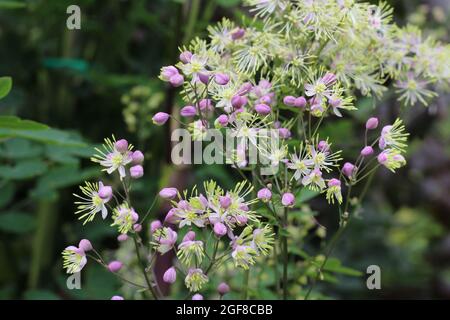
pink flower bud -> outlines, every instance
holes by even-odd
[[[139,215],[135,212],[133,208],[131,210],[131,219],[133,223],[137,222],[139,219]]]
[[[287,192],[282,195],[282,202],[283,206],[285,206],[289,207],[294,205],[295,203],[295,196],[291,193]]]
[[[378,162],[383,165],[383,164],[387,163],[386,162],[388,158],[387,155],[388,154],[384,151],[380,153],[377,157]]]
[[[230,287],[224,282],[223,282],[219,284],[217,288],[218,293],[222,296],[229,292],[230,291]]]
[[[178,69],[173,66],[167,66],[161,68],[160,78],[164,81],[169,81],[172,76],[177,75],[179,74]]]
[[[197,111],[195,107],[191,106],[184,106],[180,111],[181,116],[186,117],[194,117],[197,113]]]
[[[153,233],[158,229],[162,227],[162,223],[158,220],[153,220],[155,221],[152,221],[150,225],[150,229],[151,233]]]
[[[247,94],[248,93],[252,90],[253,86],[250,82],[247,82],[243,84],[239,89],[237,93],[237,94],[242,96],[243,95]]]
[[[132,153],[132,160],[133,164],[142,164],[144,160],[144,156],[142,152],[139,150],[137,150]]]
[[[227,126],[229,119],[227,115],[224,114],[220,115],[217,119],[217,121],[220,125],[224,127]]]
[[[306,99],[302,96],[301,96],[295,99],[295,101],[294,106],[298,108],[303,108],[305,107],[307,102],[306,103]]]
[[[120,234],[117,238],[117,239],[119,242],[123,242],[127,240],[128,239],[128,235],[126,234]]]
[[[216,235],[216,236],[220,237],[224,236],[227,232],[227,228],[223,223],[219,222],[218,222],[214,224],[214,232]]]
[[[204,300],[203,296],[202,295],[197,293],[198,294],[193,295],[192,300]]]
[[[292,96],[285,96],[283,99],[283,103],[288,106],[295,106],[296,97]]]
[[[208,84],[209,80],[209,75],[206,73],[198,73],[198,77],[200,81],[204,84]]]
[[[135,165],[130,168],[130,174],[132,178],[137,179],[142,177],[144,173],[144,170],[142,166],[140,165]]]
[[[164,224],[165,223],[175,224],[178,223],[179,219],[178,218],[175,214],[174,210],[172,209],[170,210],[169,210],[164,220]]]
[[[368,119],[366,123],[366,129],[369,130],[376,129],[378,126],[378,118],[374,117],[372,117]]]
[[[118,261],[113,261],[109,263],[108,266],[109,271],[114,273],[119,271],[122,267],[123,266],[122,262]]]
[[[225,195],[227,196],[220,196],[219,199],[220,204],[222,208],[226,209],[230,206],[232,201],[230,197],[231,196]]]
[[[287,139],[291,137],[291,133],[289,129],[285,128],[281,128],[279,129],[278,129],[280,137],[283,139]]]
[[[276,121],[273,123],[273,127],[276,129],[280,129],[281,128],[281,124],[280,121]]]
[[[318,143],[318,150],[322,152],[330,151],[329,150],[329,145],[326,141],[322,140]]]
[[[164,188],[159,192],[159,196],[165,199],[173,199],[177,196],[178,192],[179,191],[175,188],[171,187],[166,187],[168,188]]]
[[[142,225],[137,223],[138,224],[134,224],[133,226],[133,230],[136,232],[141,232],[142,230]]]
[[[176,270],[174,267],[170,267],[172,268],[167,269],[164,274],[163,277],[163,281],[167,283],[172,284],[176,281]]]
[[[374,152],[373,148],[370,146],[365,146],[361,151],[361,153],[360,154],[365,157],[368,156],[372,155]]]
[[[272,195],[271,191],[267,188],[261,188],[257,193],[257,197],[261,200],[265,202],[269,201],[271,199]]]
[[[271,111],[271,107],[265,104],[258,104],[255,106],[255,110],[258,114],[263,115],[268,115]]]
[[[98,194],[98,195],[101,199],[106,200],[111,198],[112,196],[112,187],[110,186],[106,186],[102,185],[99,187]]]
[[[211,99],[202,99],[201,101],[200,99],[199,106],[200,110],[213,110],[213,105]]]
[[[185,64],[189,63],[190,62],[192,57],[192,53],[188,51],[183,51],[185,52],[182,52],[179,56],[180,61]]]
[[[123,139],[121,139],[115,142],[115,148],[118,152],[122,153],[126,153],[124,152],[128,151],[128,144],[127,140]]]
[[[181,86],[184,82],[184,77],[180,74],[176,74],[172,76],[171,76],[169,80],[169,82],[173,87],[177,87]]]
[[[115,300],[120,301],[118,300],[123,300],[125,299],[121,296],[116,295],[112,297],[111,300]]]
[[[247,97],[238,95],[234,95],[231,100],[231,105],[232,103],[233,108],[238,109],[239,109],[244,106],[247,102],[248,101]]]
[[[245,215],[237,215],[236,218],[237,221],[240,226],[247,224],[248,220],[247,216]]]
[[[272,99],[270,95],[265,95],[261,97],[258,101],[260,103],[270,105],[272,103]]]
[[[79,243],[79,246],[77,246],[85,252],[89,251],[93,249],[92,245],[90,241],[86,239],[82,239]]]
[[[353,174],[355,168],[354,165],[348,162],[347,162],[343,165],[342,172],[349,178],[351,178]]]
[[[333,178],[328,181],[328,186],[330,187],[337,186],[341,186],[341,184],[340,180]]]
[[[153,116],[152,120],[154,124],[161,125],[165,124],[169,118],[169,114],[168,114],[164,112],[159,112]]]
[[[238,28],[237,30],[232,32],[231,35],[232,40],[237,40],[242,38],[245,34],[245,30],[242,28]]]
[[[195,240],[196,235],[194,231],[188,231],[184,237],[183,238],[182,242],[193,241]]]
[[[225,85],[229,83],[230,78],[227,74],[221,73],[217,73],[219,74],[216,74],[214,79],[216,83],[220,85]]]

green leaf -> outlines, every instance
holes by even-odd
[[[296,197],[296,204],[297,206],[303,204],[308,201],[319,195],[320,193],[319,191],[315,191],[308,189],[304,188],[299,190],[300,196],[298,197]]]
[[[32,143],[28,140],[22,139],[9,139],[3,143],[4,149],[5,150],[1,150],[0,158],[14,159],[35,158],[39,156],[42,152],[41,146]]]
[[[32,160],[25,160],[17,162],[17,164],[13,166],[9,166],[5,165],[0,167],[0,177],[10,180],[16,180],[27,179],[43,174],[47,169],[47,164],[43,160],[37,159]]]
[[[12,199],[14,195],[15,191],[15,187],[14,183],[1,181],[0,183],[1,187],[0,198],[0,208],[1,208],[8,204]]]
[[[12,87],[12,78],[10,77],[0,77],[0,99],[4,98],[10,91]]]
[[[5,133],[7,129],[14,130],[44,130],[49,128],[45,125],[34,121],[28,120],[23,120],[17,117],[13,116],[0,116],[0,137],[4,136],[8,137]]]
[[[323,269],[326,271],[331,272],[352,276],[358,277],[362,276],[362,272],[359,271],[348,267],[342,266],[341,261],[335,258],[329,258],[326,263]]]
[[[35,226],[35,220],[34,216],[21,212],[14,212],[10,211],[2,214],[0,214],[0,230],[7,232],[18,234],[22,234],[27,233],[33,230]]]

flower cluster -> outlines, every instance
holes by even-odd
[[[231,258],[234,262],[235,266],[247,269],[254,264],[257,257],[268,255],[273,245],[273,233],[270,227],[261,223],[260,218],[250,207],[259,199],[246,200],[254,188],[245,181],[237,184],[233,190],[225,191],[213,181],[204,182],[204,193],[199,194],[196,188],[188,195],[186,191],[182,194],[173,188],[166,188],[160,191],[160,196],[171,201],[172,207],[165,218],[163,223],[155,220],[152,224],[152,244],[156,251],[164,254],[172,250],[177,253],[179,268],[186,268],[185,285],[190,291],[195,292],[201,290],[204,284],[208,282],[208,274],[212,268],[220,266],[221,262]],[[207,242],[197,239],[199,236],[207,234],[208,230],[215,235],[212,251],[208,254]],[[165,272],[164,281],[172,284],[176,278],[176,269],[172,267]],[[181,233],[184,229],[188,229],[181,241],[177,244],[178,234],[169,226],[164,226],[164,224],[176,225]]]

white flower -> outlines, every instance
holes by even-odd
[[[72,273],[70,274],[76,273],[81,271],[86,264],[87,260],[85,252],[81,249],[75,246],[69,246],[62,252],[63,260],[63,268],[67,269],[67,273]]]
[[[121,181],[126,175],[125,166],[132,162],[132,153],[131,151],[133,147],[131,144],[126,151],[121,152],[116,148],[115,143],[115,139],[113,135],[113,140],[106,138],[105,140],[105,144],[103,144],[103,151],[98,148],[94,149],[99,153],[94,155],[91,159],[91,161],[98,163],[102,166],[107,168],[103,169],[103,170],[110,174],[117,170],[118,170]]]
[[[73,195],[83,201],[76,201],[75,203],[77,206],[77,210],[74,214],[81,214],[79,220],[84,220],[83,225],[93,220],[97,212],[101,212],[103,220],[107,217],[108,210],[105,205],[111,198],[110,196],[106,198],[100,197],[99,192],[100,189],[105,188],[102,182],[95,183],[85,182],[85,186],[81,186],[79,187],[83,195],[81,196],[73,193]]]

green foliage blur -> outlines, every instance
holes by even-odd
[[[109,299],[122,286],[113,275],[91,263],[82,274],[82,290],[68,290],[60,256],[62,249],[82,238],[87,238],[97,245],[110,249],[117,249],[114,232],[104,224],[91,224],[83,228],[74,215],[73,194],[84,180],[99,178],[100,172],[89,160],[94,148],[110,135],[127,139],[145,153],[145,178],[140,180],[135,191],[139,209],[147,208],[162,185],[174,180],[185,188],[213,177],[226,189],[240,179],[223,166],[199,166],[177,169],[170,164],[169,128],[151,126],[151,115],[158,111],[170,111],[181,104],[175,92],[157,79],[160,67],[176,61],[182,44],[203,32],[207,25],[226,16],[241,21],[241,15],[249,13],[235,0],[127,0],[120,1],[56,0],[0,1],[0,155],[0,299]],[[351,224],[342,242],[324,268],[323,282],[314,298],[358,298],[381,299],[414,298],[450,298],[450,168],[450,118],[448,114],[449,96],[441,96],[427,108],[416,106],[400,112],[408,113],[408,129],[413,135],[408,157],[409,165],[394,177],[383,171],[376,177],[359,219]],[[305,250],[290,249],[296,254],[290,266],[290,273],[301,285],[312,271],[305,268],[312,260],[319,264],[323,258],[316,254],[336,228],[338,219],[322,200],[312,199],[312,205],[292,214],[292,224],[307,226],[288,231],[299,241],[309,241]],[[402,24],[414,22],[439,39],[449,41],[449,4],[444,1],[405,1],[391,1]],[[358,101],[359,110],[354,118],[323,129],[330,132],[336,141],[347,141],[346,150],[353,151],[360,147],[355,141],[367,116],[375,115],[387,121],[395,118],[399,105],[389,94],[381,101],[365,98]],[[250,298],[273,299],[274,274],[278,269],[256,267],[257,280],[250,281]],[[378,264],[382,271],[382,290],[367,290],[365,282],[367,265]],[[82,13],[82,29],[71,31],[66,28],[66,8],[73,3],[79,5]],[[238,288],[243,275],[226,273],[232,287]],[[175,297],[184,298],[182,289],[174,287]],[[240,298],[235,292],[227,298]],[[210,290],[212,295],[216,283],[212,283]],[[374,103],[379,107],[374,115]]]

